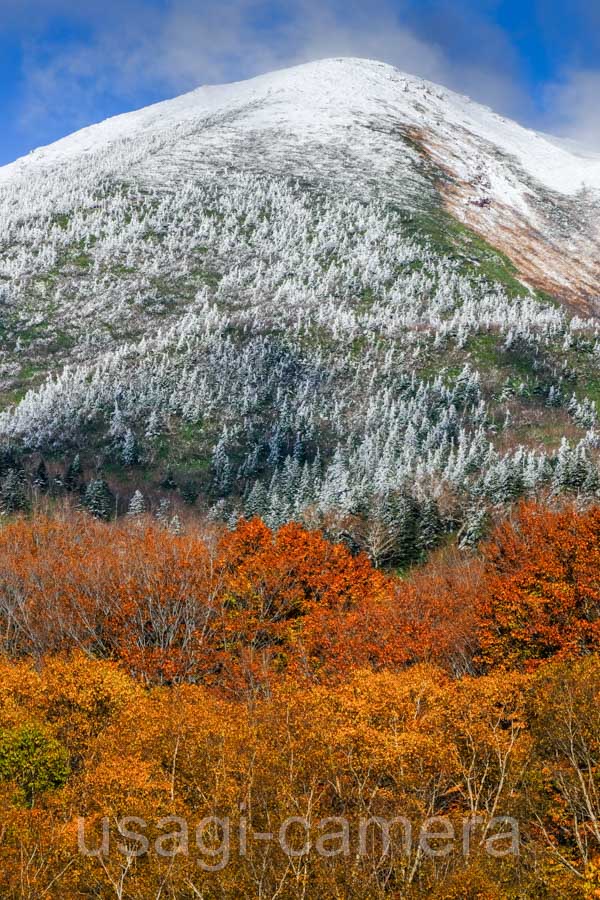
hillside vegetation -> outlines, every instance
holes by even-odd
[[[588,259],[578,241],[592,236],[599,160],[575,155],[455,94],[371,61],[329,60],[231,86],[203,90],[87,129],[0,171],[0,502],[6,514],[36,502],[38,493],[81,494],[82,503],[105,515],[125,512],[137,490],[152,513],[176,515],[186,504],[222,523],[259,515],[273,529],[291,521],[322,528],[354,550],[365,549],[375,563],[406,567],[455,533],[464,544],[476,542],[502,507],[520,497],[570,493],[590,499],[598,492],[599,334],[595,308],[581,286],[578,316],[572,298]],[[528,256],[557,254],[570,226],[569,252],[579,259],[553,295],[534,289],[500,246],[518,211],[520,227],[549,245],[528,247]],[[462,206],[450,203],[447,194],[468,189]],[[105,494],[105,501],[82,500],[88,491]],[[579,177],[592,187],[577,194]]]
[[[124,525],[90,525],[71,515],[15,522],[0,531],[2,659],[1,667],[0,792],[4,826],[0,849],[0,883],[3,896],[230,897],[421,897],[462,898],[596,897],[599,887],[598,783],[600,596],[597,580],[600,512],[525,506],[514,520],[498,528],[477,557],[441,556],[406,582],[381,574],[363,558],[293,524],[273,533],[258,519],[230,531],[172,535],[140,517]],[[399,816],[416,837],[409,842],[396,831],[389,847],[377,828]],[[275,832],[291,817],[289,844],[265,843],[254,835]],[[423,853],[418,836],[425,820],[438,835]],[[338,836],[319,846],[325,821]],[[511,850],[509,821],[518,823],[517,845]]]
[[[85,129],[0,171],[0,898],[146,900],[384,900],[593,900],[600,897],[600,337],[600,158],[525,129],[445,89],[368,60],[325,60],[233,85],[207,88]]]

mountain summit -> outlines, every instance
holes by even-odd
[[[526,129],[457,94],[377,61],[341,58],[310,63],[231,85],[204,87],[172,100],[89,127],[0,170],[0,183],[46,173],[77,165],[135,177],[147,185],[165,185],[213,168],[337,181],[358,195],[376,193],[409,206],[441,203],[456,217],[508,255],[527,283],[553,294],[578,310],[594,314],[600,301],[600,157]]]
[[[533,133],[458,95],[377,62],[342,59],[317,62],[225,87],[210,87],[85,129],[0,171],[0,512],[26,507],[40,492],[73,494],[96,515],[108,515],[116,498],[118,511],[148,509],[162,517],[186,504],[222,521],[259,515],[274,529],[291,519],[324,528],[383,565],[409,565],[453,531],[462,543],[475,543],[496,511],[520,496],[572,492],[589,498],[600,491],[596,400],[600,399],[599,249],[600,158]]]

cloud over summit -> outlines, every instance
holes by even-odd
[[[19,126],[32,137],[43,134],[51,116],[53,127],[65,133],[106,116],[188,90],[204,83],[220,83],[249,77],[276,68],[327,56],[351,55],[379,59],[463,93],[525,123],[600,143],[600,123],[593,100],[600,73],[589,69],[576,70],[559,84],[557,77],[540,92],[544,102],[536,109],[521,56],[509,31],[493,17],[494,3],[465,0],[451,4],[443,0],[377,0],[369,5],[353,0],[300,0],[294,3],[234,0],[225,4],[214,0],[91,0],[83,5],[72,0],[5,0],[0,11],[0,30],[14,37],[21,47]]]

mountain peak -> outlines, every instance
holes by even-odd
[[[527,129],[458,94],[375,60],[341,57],[305,63],[232,84],[201,87],[179,97],[93,125],[0,169],[0,184],[55,173],[66,179],[65,166],[75,171],[90,168],[114,178],[135,178],[157,190],[210,170],[262,172],[268,175],[317,179],[322,183],[341,184],[356,195],[370,196],[373,192],[413,209],[441,202],[454,216],[507,253],[527,281],[588,312],[595,311],[599,293],[600,197],[600,155],[579,153],[575,148]],[[565,261],[575,252],[581,262],[576,274]]]
[[[226,121],[240,129],[292,131],[315,139],[338,139],[340,130],[354,126],[389,128],[397,126],[423,129],[430,132],[438,144],[445,142],[449,152],[468,134],[513,157],[526,174],[553,190],[572,195],[585,187],[600,191],[600,154],[578,154],[574,147],[529,130],[450,90],[375,60],[349,57],[322,59],[279,70],[231,84],[203,86],[174,99],[161,102],[131,113],[123,114],[86,128],[49,146],[41,148],[0,170],[0,181],[4,181],[21,171],[61,163],[80,154],[101,150],[116,142],[172,132],[192,124],[209,131],[217,121]]]
[[[51,491],[82,489],[73,467],[98,487],[98,467],[104,465],[118,493],[143,484],[151,508],[166,511],[175,495],[222,520],[265,514],[274,527],[299,516],[354,530],[352,541],[381,543],[381,516],[394,530],[399,515],[402,565],[436,542],[442,522],[476,540],[487,507],[544,489],[597,491],[598,476],[590,457],[600,442],[596,431],[599,269],[598,194],[591,185],[598,164],[444,89],[372,60],[336,59],[310,63],[231,85],[203,87],[180,97],[83,130],[0,172],[0,307],[3,347],[0,357],[0,465],[3,495],[20,504],[22,471],[34,475],[41,453],[51,464]],[[574,316],[538,292],[542,288],[588,317]],[[575,435],[579,443],[571,451],[562,439]]]

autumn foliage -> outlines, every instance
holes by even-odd
[[[529,667],[555,656],[567,658],[600,651],[600,508],[594,507],[579,513],[572,507],[555,512],[531,505],[522,505],[517,520],[498,527],[490,543],[485,546],[486,580],[480,603],[482,657],[488,665]]]
[[[512,520],[501,524],[476,558],[449,551],[403,581],[373,568],[365,555],[353,556],[344,545],[331,543],[321,534],[291,523],[273,533],[259,519],[240,523],[234,531],[189,529],[185,535],[173,535],[149,519],[109,525],[78,515],[13,520],[0,530],[0,622],[4,653],[14,657],[29,655],[39,660],[51,653],[79,649],[94,656],[119,660],[131,674],[149,683],[200,682],[233,691],[266,687],[282,675],[326,682],[342,678],[353,668],[398,669],[417,661],[440,665],[457,676],[501,667],[528,669],[551,657],[570,658],[598,651],[600,635],[600,509],[550,511],[524,504]]]
[[[600,510],[546,509],[531,504],[520,507],[474,555],[447,548],[405,580],[373,568],[368,559],[293,523],[273,533],[259,519],[241,523],[232,531],[190,524],[177,536],[145,517],[109,525],[74,514],[16,519],[0,528],[0,792],[0,896],[15,897],[329,898],[591,898],[600,896],[600,540]],[[255,845],[220,871],[199,873],[193,854],[167,857],[83,856],[77,849],[77,819],[85,816],[91,844],[101,841],[101,821],[127,815],[147,821],[149,840],[161,839],[159,819],[180,816],[193,824],[208,816],[228,816],[237,830],[244,815],[255,832],[271,832],[290,815],[316,820],[342,816],[350,822],[353,842],[358,818],[404,816],[416,830],[425,817],[444,816],[460,831],[465,818],[480,821],[469,851],[431,858],[418,852],[385,855],[375,840],[362,855],[288,857]],[[521,855],[499,860],[485,852],[489,823],[498,815],[515,817],[521,828]]]
[[[207,687],[186,684],[146,689],[114,663],[92,660],[79,653],[48,660],[39,674],[30,662],[5,662],[0,668],[2,735],[0,746],[0,805],[3,827],[0,837],[0,897],[65,898],[84,896],[135,898],[166,897],[246,898],[418,898],[593,898],[598,887],[598,831],[600,824],[596,762],[600,748],[600,669],[597,658],[550,665],[545,671],[506,679],[493,675],[455,680],[438,668],[418,664],[399,673],[355,671],[337,685],[306,685],[290,681],[251,703],[220,697]],[[291,815],[315,824],[331,816],[347,819],[352,849],[358,846],[356,823],[363,819],[386,820],[402,815],[417,833],[421,822],[431,816],[444,816],[460,836],[452,854],[435,857],[420,854],[416,845],[386,855],[376,832],[360,856],[308,854],[294,859],[249,837],[243,854],[238,845],[242,818],[251,834],[273,832]],[[190,829],[190,852],[127,858],[118,846],[139,846],[118,832],[116,823],[124,816],[135,817],[151,845],[176,830],[169,816],[186,820]],[[193,841],[194,827],[208,816],[227,817],[231,828],[231,857],[221,871],[201,871]],[[498,860],[485,852],[489,823],[495,815],[512,816],[520,823],[521,854]],[[112,838],[107,855],[81,855],[78,842],[78,819],[85,819],[85,848],[101,848],[105,816]],[[461,850],[463,822],[474,822],[468,857]],[[35,753],[24,756],[34,737]]]
[[[28,654],[39,660],[51,653],[78,648],[96,656],[120,660],[132,674],[150,683],[168,683],[187,680],[219,685],[222,689],[252,686],[257,680],[267,683],[269,674],[290,672],[308,677],[338,677],[352,665],[382,666],[403,661],[386,638],[393,594],[388,577],[373,569],[366,557],[353,557],[344,546],[331,544],[320,534],[290,523],[274,535],[259,519],[241,524],[234,532],[173,535],[151,522],[110,526],[84,518],[15,520],[0,531],[0,619],[5,652],[13,656]]]

